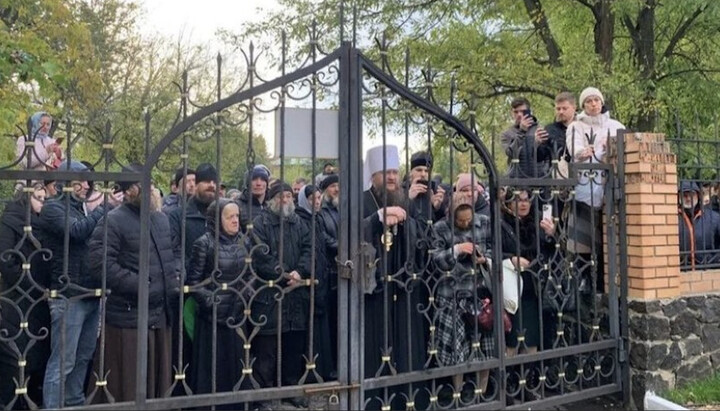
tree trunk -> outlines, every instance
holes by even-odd
[[[612,11],[612,0],[598,0],[593,7],[593,13],[595,18],[594,33],[595,51],[603,63],[606,73],[612,73],[613,50],[614,30],[614,14]]]
[[[653,81],[656,75],[655,30],[655,11],[657,4],[656,0],[647,0],[638,14],[636,24],[633,25],[628,16],[624,17],[625,24],[631,36],[635,62],[639,70],[639,79],[644,89],[644,94],[633,122],[630,126],[637,131],[654,131],[656,118],[652,109],[656,101],[656,91]]]

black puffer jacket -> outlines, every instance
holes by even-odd
[[[89,251],[88,244],[90,237],[98,222],[104,214],[104,206],[98,206],[86,216],[83,210],[83,203],[77,200],[71,195],[67,195],[45,202],[40,215],[40,225],[45,235],[45,241],[44,246],[52,251],[51,270],[51,289],[63,291],[60,293],[68,297],[84,293],[76,287],[91,289],[96,289],[100,287],[100,281],[89,273],[87,256]],[[65,213],[68,209],[69,235],[68,266],[68,275],[70,282],[70,286],[61,283],[64,263],[64,244],[66,221]]]
[[[42,299],[45,288],[49,286],[50,264],[43,259],[43,255],[48,256],[48,252],[41,252],[42,232],[38,231],[39,216],[31,212],[31,223],[34,239],[26,237],[18,251],[22,256],[10,251],[19,244],[25,233],[23,229],[26,222],[27,202],[23,200],[7,204],[0,222],[0,303],[0,335],[13,342],[21,353],[26,355],[26,371],[44,370],[49,354],[49,335],[36,341],[32,348],[27,350],[31,335],[39,337],[43,335],[42,328],[50,328],[50,317],[47,304],[43,302],[33,306],[33,303]],[[0,342],[0,361],[16,367],[19,359],[18,353],[6,342]],[[23,271],[22,264],[33,254],[29,274]],[[28,330],[20,330],[21,315],[27,315]]]
[[[210,223],[205,234],[194,243],[192,252],[191,269],[188,273],[186,284],[190,286],[205,283],[192,293],[199,305],[199,315],[207,321],[212,322],[213,306],[217,306],[217,323],[225,325],[228,319],[233,318],[237,323],[241,320],[252,290],[245,288],[250,277],[250,270],[245,270],[245,259],[248,253],[241,241],[241,234],[230,236],[221,229],[217,245],[215,241],[215,223]],[[220,200],[225,203],[221,207],[231,204],[230,200]],[[217,272],[215,268],[215,257],[217,253]],[[222,284],[228,284],[224,290]]]
[[[188,201],[186,207],[185,232],[184,252],[186,275],[190,272],[190,260],[192,253],[192,248],[195,241],[205,233],[206,215],[207,205],[202,203],[195,197],[191,197]],[[178,206],[168,213],[169,224],[171,229],[172,243],[177,259],[182,255],[182,207]]]
[[[116,328],[137,328],[138,314],[139,265],[141,229],[139,207],[128,204],[124,204],[107,214],[107,288],[111,290],[106,303],[106,323]],[[177,300],[180,290],[178,262],[174,257],[167,217],[159,212],[150,212],[149,271],[149,309],[148,324],[150,328],[169,325],[173,312],[173,302]],[[102,279],[103,245],[104,226],[101,221],[92,234],[89,259],[91,272],[98,282]]]
[[[263,324],[261,334],[274,334],[278,333],[277,315],[279,295],[282,289],[282,317],[281,332],[307,330],[309,313],[309,297],[308,286],[300,286],[290,291],[286,289],[287,281],[278,272],[289,273],[296,270],[304,280],[310,278],[311,244],[311,235],[306,225],[302,223],[297,215],[293,214],[283,220],[283,234],[280,233],[280,216],[268,210],[264,210],[254,221],[254,246],[252,250],[253,269],[261,281],[257,282],[256,288],[263,287],[257,294],[252,307],[252,321],[257,324]],[[281,265],[279,245],[281,236],[283,240],[283,252]],[[267,281],[275,282],[273,287],[267,287]],[[263,244],[269,247],[269,251],[264,249]]]

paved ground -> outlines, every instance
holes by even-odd
[[[594,411],[619,410],[624,409],[621,397],[617,396],[605,396],[568,404],[556,408],[559,410],[571,410]]]

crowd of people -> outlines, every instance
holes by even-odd
[[[28,187],[20,185],[15,200],[6,204],[0,224],[0,405],[14,409],[34,404],[48,409],[87,403],[92,377],[118,401],[134,401],[137,365],[138,292],[148,288],[147,394],[151,399],[169,395],[173,378],[184,379],[194,394],[242,390],[336,379],[338,370],[337,333],[349,325],[338,319],[338,244],[341,234],[339,173],[330,161],[320,174],[288,183],[273,178],[269,167],[254,165],[237,189],[226,190],[212,164],[180,168],[173,174],[170,193],[163,198],[156,187],[142,187],[140,182],[118,182],[110,193],[97,192],[89,181],[43,181]],[[496,332],[505,332],[505,356],[536,352],[557,345],[555,314],[569,309],[575,291],[590,299],[603,290],[602,209],[604,198],[604,175],[580,168],[573,197],[564,197],[542,187],[510,187],[492,197],[474,173],[461,173],[445,183],[443,176],[433,175],[433,156],[424,150],[413,153],[402,177],[398,147],[386,145],[368,149],[364,163],[363,231],[372,263],[361,275],[364,294],[364,368],[366,377],[452,365],[498,355]],[[512,125],[501,135],[511,178],[568,178],[560,163],[595,164],[605,161],[609,139],[624,127],[607,113],[601,91],[589,87],[580,94],[581,113],[577,114],[575,96],[561,92],[555,100],[555,122],[541,126],[526,98],[511,101]],[[28,158],[28,168],[89,172],[91,164],[63,160],[59,142],[48,135],[53,119],[45,112],[31,118],[31,135],[18,139],[18,158]],[[700,204],[697,184],[680,186],[680,226],[710,225],[713,231],[681,229],[681,247],[699,251],[697,236],[720,249],[720,215]],[[491,200],[501,202],[501,256],[493,251]],[[149,230],[148,284],[139,283],[141,230]],[[502,327],[479,320],[492,304],[504,310]],[[493,296],[493,264],[503,265],[504,297]],[[570,284],[562,262],[572,257],[580,281]],[[149,226],[141,227],[140,208],[150,207]],[[481,372],[479,390],[487,390],[489,373]],[[308,407],[305,397],[289,399],[296,407]],[[456,392],[463,388],[460,375],[450,381]],[[143,166],[131,163],[123,171],[138,172]],[[150,190],[150,205],[142,202],[144,189]],[[261,401],[253,407],[266,410],[272,406]],[[368,398],[381,395],[370,390]]]

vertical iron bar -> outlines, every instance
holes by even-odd
[[[620,278],[619,301],[619,341],[620,345],[619,362],[619,381],[622,387],[624,408],[627,409],[630,403],[630,392],[631,382],[630,369],[628,359],[629,335],[628,290],[628,276],[627,269],[628,265],[627,244],[627,216],[625,191],[625,130],[618,130],[617,145],[617,177],[619,198],[617,203],[619,220],[618,223],[618,252],[620,269],[619,272]]]
[[[148,229],[143,229],[140,236],[139,275],[138,300],[138,321],[137,344],[136,393],[136,401],[135,406],[139,409],[144,408],[147,396],[148,325],[148,313],[149,287],[141,286],[149,283],[149,239],[150,233]],[[148,227],[150,226],[151,178],[152,167],[145,163],[143,170],[141,186],[142,204],[144,205],[140,210],[140,219],[141,227]]]
[[[284,183],[285,143],[286,134],[285,125],[285,117],[286,85],[281,85],[280,94],[280,181]],[[282,305],[286,303],[284,290],[283,295],[277,302],[278,306],[277,337],[277,386],[282,387],[282,353],[283,349],[282,338]],[[280,267],[280,273],[277,281],[281,280],[284,275],[284,241],[285,219],[281,215],[280,220],[280,232],[278,248],[278,259]],[[287,37],[284,30],[281,36],[281,76],[285,76],[286,72],[287,58]],[[284,194],[281,190],[280,195],[284,199]]]
[[[363,232],[362,218],[363,214],[363,193],[364,183],[362,177],[363,173],[362,156],[362,75],[358,52],[350,43],[346,43],[340,60],[341,86],[341,108],[345,108],[345,125],[341,124],[341,137],[348,137],[349,144],[345,150],[341,150],[340,164],[348,164],[347,172],[340,174],[340,184],[346,194],[341,197],[341,221],[347,224],[340,232],[341,262],[350,261],[359,270],[352,273],[352,281],[341,281],[343,288],[349,295],[348,305],[343,304],[349,315],[349,334],[341,333],[345,344],[341,344],[342,353],[348,358],[347,363],[348,370],[344,374],[350,384],[360,384],[360,389],[350,391],[348,409],[363,410],[364,390],[361,383],[365,375],[364,364],[365,353],[364,348],[364,308],[364,294],[359,280],[363,261],[359,254]],[[338,358],[342,358],[339,353]]]

